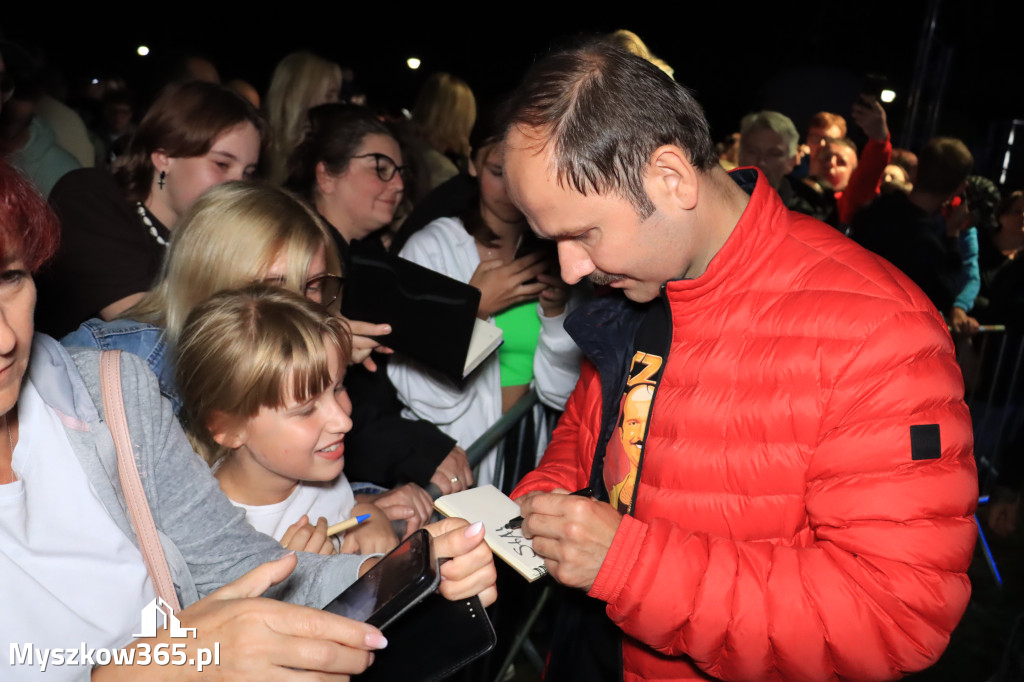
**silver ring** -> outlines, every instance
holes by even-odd
[[[459,482],[459,478],[457,476],[451,478],[450,481],[453,485]]]

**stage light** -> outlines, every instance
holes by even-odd
[[[145,45],[140,45],[137,49],[137,54],[140,56],[148,56],[151,50]]]
[[[421,64],[421,60],[415,57],[411,57],[407,59],[407,66],[411,69],[415,70],[419,68]]]

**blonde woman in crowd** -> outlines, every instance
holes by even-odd
[[[272,137],[268,152],[269,180],[276,185],[282,184],[287,177],[289,157],[302,139],[306,129],[306,114],[309,109],[320,104],[339,101],[342,82],[342,72],[340,66],[306,51],[299,51],[291,54],[282,59],[275,68],[267,96],[266,105]]]
[[[412,117],[413,126],[427,146],[424,152],[424,159],[428,169],[430,189],[436,187],[460,172],[468,169],[469,153],[469,136],[475,122],[477,113],[476,101],[472,91],[466,82],[455,76],[442,72],[431,75],[421,89],[416,102]]]

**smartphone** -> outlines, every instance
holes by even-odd
[[[425,529],[420,529],[411,535],[326,606],[324,610],[342,616],[371,624],[383,630],[400,616],[435,590],[440,582],[440,577],[437,558],[433,554],[431,536]]]

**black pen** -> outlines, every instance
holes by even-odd
[[[520,529],[524,520],[522,516],[517,516],[508,522],[502,529]],[[574,496],[592,497],[592,491],[591,487],[586,487],[570,494]]]

